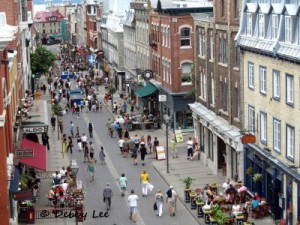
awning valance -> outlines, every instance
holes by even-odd
[[[19,180],[20,172],[18,168],[15,168],[14,173],[13,181],[12,179],[10,182],[10,184],[9,191],[13,192],[17,192],[19,187]]]
[[[26,165],[33,167],[40,170],[47,171],[47,159],[46,148],[45,146],[35,142],[33,142],[27,139],[23,139],[21,144],[21,148],[25,149],[26,148],[32,148],[34,153],[33,157],[31,158],[27,158],[19,159],[19,162]]]
[[[152,94],[156,91],[158,90],[152,83],[148,82],[147,82],[146,86],[145,86],[137,91],[136,94],[137,96],[141,98],[146,97]]]

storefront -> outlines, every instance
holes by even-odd
[[[253,144],[246,144],[244,147],[245,171],[253,170],[253,174],[261,174],[263,178],[259,181],[255,181],[252,174],[245,172],[245,183],[251,192],[258,192],[263,197],[265,197],[270,206],[273,215],[276,220],[284,218],[288,220],[289,224],[293,224],[299,216],[299,195],[300,175],[297,170],[290,167],[273,156],[267,151]]]
[[[232,179],[241,179],[243,176],[243,161],[242,146],[240,138],[242,138],[238,128],[229,124],[227,121],[220,117],[219,117],[213,112],[209,110],[204,106],[199,103],[193,103],[189,105],[192,112],[195,136],[199,143],[201,150],[201,160],[210,168],[217,174],[229,177]]]

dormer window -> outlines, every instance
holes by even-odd
[[[259,36],[260,38],[264,38],[265,36],[265,19],[264,14],[259,14],[259,29],[258,27],[259,31]]]
[[[292,20],[291,16],[285,16],[285,42],[290,43],[292,42]]]
[[[252,14],[251,13],[247,13],[247,35],[253,36],[252,35]]]
[[[271,36],[272,34],[272,39],[276,39],[278,36],[278,28],[279,20],[278,15],[274,14],[272,16],[272,22],[271,20],[272,26],[272,32]]]

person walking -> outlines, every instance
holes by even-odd
[[[69,135],[68,140],[67,153],[70,149],[70,153],[72,154],[73,143],[71,135],[70,137]]]
[[[90,121],[89,120],[88,129],[90,137],[91,138],[93,138],[93,132],[94,126],[92,122]]]
[[[103,146],[101,146],[100,149],[99,157],[100,159],[100,163],[101,165],[105,165],[106,163],[105,162],[105,158],[106,156],[104,152]]]
[[[134,190],[131,190],[131,194],[128,196],[128,200],[130,209],[130,212],[129,219],[134,221],[135,223],[137,219],[137,217],[136,219],[137,207],[138,197],[135,193]]]
[[[143,167],[145,165],[144,160],[145,162],[145,157],[147,153],[147,148],[146,150],[145,143],[143,142],[141,142],[140,152],[141,160]]]
[[[74,125],[72,121],[70,123],[70,128],[69,126],[71,137],[74,138]]]
[[[63,122],[61,118],[58,122],[58,127],[62,135],[63,131]]]
[[[94,159],[94,147],[92,142],[90,142],[89,145],[89,154],[90,160]]]
[[[152,140],[151,135],[148,135],[147,138],[147,143],[149,150],[150,155],[152,152]]]
[[[78,132],[77,137],[77,143],[79,151],[82,151],[82,141],[80,136]]]
[[[56,119],[54,115],[54,113],[51,118],[51,124],[53,133],[55,131]]]
[[[47,150],[50,150],[49,137],[47,134],[48,133],[42,133],[42,141],[43,145],[47,147]]]
[[[67,151],[68,142],[67,144],[67,138],[66,134],[63,134],[62,141],[62,153],[66,153]]]
[[[170,145],[171,149],[173,158],[178,158],[177,146],[177,142],[175,137],[171,140]]]
[[[88,164],[87,171],[89,172],[90,182],[93,182],[94,180],[95,166],[94,162],[92,161],[91,160]]]
[[[155,159],[158,159],[157,150],[157,146],[159,146],[159,142],[157,138],[158,137],[154,137],[153,146],[153,150],[156,156],[155,155]]]
[[[84,151],[85,147],[86,145],[87,147],[87,137],[84,132],[81,137],[82,147]]]
[[[87,162],[89,162],[89,148],[86,144],[83,150],[84,152],[84,163]]]
[[[127,188],[127,177],[126,179],[124,172],[119,179],[119,182],[121,191],[121,195],[122,197],[125,196],[125,192]]]
[[[163,206],[164,201],[163,194],[162,194],[160,189],[158,189],[156,194],[155,195],[155,201],[157,210],[156,211],[156,215],[160,217],[162,216]]]
[[[131,156],[131,157],[133,160],[133,165],[138,165],[137,160],[138,148],[137,150],[136,146],[134,146]]]
[[[134,138],[134,143],[136,148],[138,149],[140,144],[140,139],[137,134],[136,134]]]
[[[142,185],[142,196],[145,197],[146,197],[148,193],[148,189],[149,175],[146,171],[145,169],[141,174],[140,177],[140,182]]]
[[[105,189],[103,191],[103,200],[105,204],[106,202],[106,207],[107,211],[109,211],[111,206],[111,199],[113,195],[113,193],[109,183],[107,183]]]
[[[166,203],[170,204],[169,205],[169,215],[171,216],[175,216],[176,207],[177,195],[176,191],[174,189],[173,191],[173,186],[171,185],[166,194],[167,194],[166,197]]]
[[[76,130],[76,137],[80,136],[79,127],[77,125]]]
[[[120,149],[122,155],[124,155],[123,146],[124,148],[124,140],[121,136],[118,142],[118,145]]]
[[[187,142],[187,158],[188,160],[192,158],[193,156],[193,145],[194,145],[193,141],[191,137],[190,136]]]

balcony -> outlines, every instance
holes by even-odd
[[[149,45],[154,48],[156,48],[158,43],[157,42],[157,41],[153,34],[150,34],[149,37]]]

